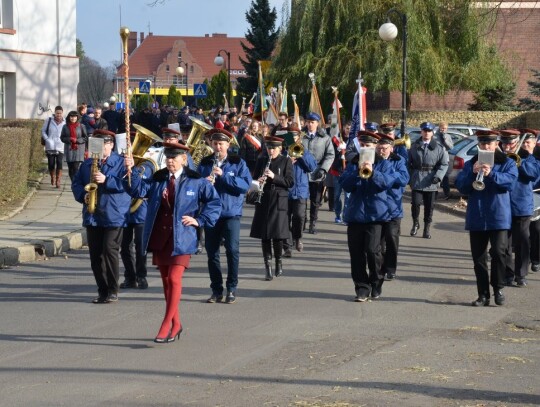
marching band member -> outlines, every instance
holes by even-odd
[[[358,158],[360,147],[359,136],[360,136],[358,131],[357,134],[352,136],[352,141],[348,141],[345,154],[345,158],[347,163],[351,163],[358,164]],[[369,131],[376,133],[378,132],[378,123],[374,122],[365,122],[364,125],[364,130]]]
[[[540,271],[540,219],[535,220],[531,219],[530,229],[530,251],[531,269],[534,273]],[[534,209],[533,218],[537,218],[540,210],[540,205],[538,205],[537,200],[538,196],[540,196],[537,192],[540,187],[540,177],[537,178],[533,184],[533,191],[535,191],[533,196],[534,204]],[[522,129],[522,132],[526,132],[534,134],[537,138],[536,145],[533,151],[533,155],[540,161],[540,147],[538,144],[538,136],[540,131],[533,129]]]
[[[137,171],[132,172],[130,186],[125,179],[123,184],[134,198],[148,197],[148,215],[145,223],[143,237],[143,246],[146,251],[153,251],[153,264],[157,266],[161,275],[166,303],[165,315],[158,333],[154,340],[157,343],[169,343],[178,338],[183,329],[180,319],[179,306],[182,290],[182,279],[185,269],[189,268],[190,258],[197,250],[196,227],[213,226],[219,217],[221,210],[221,203],[216,191],[208,181],[187,167],[186,152],[190,149],[178,142],[164,143],[164,152],[167,158],[167,168],[157,171],[151,178],[142,179]],[[125,165],[131,169],[134,163],[132,157],[125,157]]]
[[[220,198],[222,207],[220,216],[215,225],[205,227],[205,247],[208,259],[208,267],[211,283],[212,295],[208,298],[207,303],[223,302],[223,278],[220,263],[220,245],[223,239],[226,252],[228,272],[226,282],[227,295],[225,299],[226,303],[231,304],[236,301],[236,291],[238,283],[240,224],[245,194],[251,185],[252,179],[248,168],[244,160],[237,155],[228,154],[228,149],[233,136],[229,131],[214,129],[208,131],[211,137],[214,154],[203,159],[198,168],[199,173],[213,184]]]
[[[495,304],[504,306],[505,298],[503,293],[506,253],[508,242],[508,231],[511,227],[512,216],[510,208],[510,192],[514,187],[518,177],[518,171],[515,163],[497,148],[497,138],[498,132],[493,130],[477,130],[479,150],[494,152],[494,164],[478,163],[478,154],[467,162],[456,180],[456,186],[460,193],[468,195],[465,229],[469,231],[471,251],[477,283],[478,298],[472,302],[473,306],[488,306],[490,302],[490,283],[494,290]],[[472,184],[483,176],[483,187],[474,188]],[[489,253],[491,257],[491,277],[488,271],[488,242],[491,247]]]
[[[127,223],[131,199],[124,189],[122,182],[125,172],[123,157],[114,152],[114,132],[99,129],[94,131],[93,137],[103,139],[103,152],[100,158],[89,158],[84,161],[75,175],[72,184],[72,190],[75,200],[83,204],[83,224],[86,228],[91,265],[98,289],[98,296],[91,302],[98,304],[114,302],[118,301],[119,277],[119,251],[122,239],[122,232]],[[89,197],[92,193],[86,191],[85,186],[92,183],[96,184],[97,203],[94,212],[89,206]]]
[[[533,183],[540,175],[540,167],[537,160],[532,153],[536,144],[536,135],[526,132],[520,137],[521,133],[517,130],[501,130],[500,142],[504,153],[516,154],[520,161],[518,168],[518,179],[510,194],[512,217],[512,226],[509,232],[506,264],[505,285],[512,287],[514,280],[518,286],[523,287],[527,285],[526,277],[528,272],[530,257],[530,220],[534,209],[533,200]],[[513,250],[515,254],[515,263],[512,254]]]
[[[383,224],[382,236],[383,256],[383,261],[381,273],[388,280],[392,280],[396,277],[397,261],[399,246],[400,227],[403,214],[402,198],[404,189],[409,181],[409,174],[405,159],[401,156],[393,152],[394,148],[394,135],[390,132],[386,133],[378,133],[380,137],[376,147],[377,154],[391,163],[395,173],[395,180],[392,186],[387,192],[388,202],[390,209],[390,220]]]
[[[389,221],[391,215],[388,203],[388,192],[395,183],[396,177],[393,167],[389,160],[385,160],[376,155],[374,164],[368,161],[355,164],[350,163],[338,180],[345,191],[350,193],[348,206],[345,210],[345,221],[347,225],[348,244],[351,262],[351,275],[354,283],[356,295],[355,302],[365,302],[371,293],[371,297],[375,299],[380,297],[385,276],[381,273],[382,257],[380,243],[383,223]],[[360,148],[374,148],[380,137],[377,133],[366,131],[359,131]],[[371,172],[371,177],[359,176],[359,170]]]
[[[410,236],[415,236],[419,228],[420,206],[422,202],[424,206],[424,225],[423,238],[431,239],[430,228],[432,221],[434,203],[438,189],[439,184],[443,178],[447,171],[449,158],[447,152],[444,147],[439,144],[433,136],[434,125],[429,122],[425,122],[420,125],[421,131],[421,137],[410,146],[408,163],[410,171],[410,183],[412,191],[412,199],[411,206],[413,222],[413,226],[410,232]]]
[[[273,279],[272,269],[270,263],[272,256],[272,245],[274,250],[275,266],[275,277],[280,276],[283,272],[282,265],[283,241],[288,238],[289,234],[287,211],[288,207],[288,190],[294,185],[293,164],[289,158],[281,154],[283,138],[269,136],[265,140],[268,156],[260,156],[257,162],[254,173],[258,176],[258,180],[261,188],[260,203],[255,204],[255,212],[249,237],[261,239],[262,243],[262,249],[266,273],[265,279],[268,281]]]

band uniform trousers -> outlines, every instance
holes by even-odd
[[[531,221],[529,230],[530,232],[530,260],[532,264],[540,264],[540,219],[535,221]]]
[[[223,295],[223,279],[220,262],[220,243],[223,238],[226,253],[228,273],[227,271],[226,287],[227,291],[235,291],[238,284],[239,252],[240,218],[239,216],[228,218],[220,218],[213,228],[205,230],[205,247],[208,259],[208,266],[211,283],[212,294]]]
[[[413,220],[418,220],[420,213],[420,206],[422,202],[424,206],[424,224],[431,223],[432,219],[434,203],[435,199],[436,199],[437,191],[429,191],[413,190],[411,196],[412,200],[411,204],[412,210],[412,216]]]
[[[360,288],[371,289],[371,283],[376,283],[385,276],[381,274],[382,256],[380,242],[381,242],[382,226],[382,222],[375,222],[373,223],[349,223],[347,229],[348,246],[351,260],[351,276],[356,288]]]
[[[124,229],[121,246],[121,256],[125,271],[124,274],[124,278],[130,281],[134,281],[140,278],[147,278],[147,266],[146,268],[147,257],[143,250],[143,239],[144,223],[139,224],[130,224]]]
[[[123,227],[108,227],[86,226],[87,237],[92,270],[98,287],[98,296],[107,296],[110,294],[117,294],[119,287],[119,251],[122,239],[123,231]]]
[[[381,269],[381,274],[384,276],[388,274],[396,274],[400,232],[401,218],[396,218],[384,223],[382,227],[382,233],[381,244],[384,248],[383,253],[383,263]]]
[[[484,295],[489,299],[489,287],[490,283],[494,290],[501,290],[504,286],[504,278],[506,259],[506,253],[508,242],[508,230],[489,230],[487,231],[470,231],[470,243],[479,297]],[[488,255],[488,242],[491,247],[490,251],[491,261],[491,274],[489,271],[487,263]]]
[[[310,222],[314,222],[318,220],[318,210],[322,203],[322,195],[324,186],[324,182],[309,182],[310,204]]]
[[[306,213],[307,203],[307,199],[288,199],[288,221],[290,233],[289,234],[289,238],[285,240],[283,246],[284,250],[288,250],[292,246],[294,241],[302,238],[305,224]]]
[[[506,256],[506,267],[505,278],[520,280],[525,278],[528,274],[530,258],[530,242],[529,238],[530,232],[530,216],[514,216],[512,219],[512,227],[508,234],[508,244]],[[512,251],[515,251],[515,261],[513,261]]]

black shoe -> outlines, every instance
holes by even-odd
[[[514,282],[514,281],[513,277],[508,277],[510,278],[505,278],[504,285],[510,287],[512,287]]]
[[[540,271],[540,263],[534,263],[531,265],[531,269],[533,272],[537,272]]]
[[[203,251],[203,249],[202,245],[198,245],[197,249],[195,253],[197,255],[201,254]]]
[[[206,302],[209,303],[214,303],[218,302],[219,303],[223,301],[223,295],[211,294],[213,295],[209,298],[208,298]]]
[[[299,252],[303,252],[303,250],[304,246],[302,241],[300,240],[302,239],[298,239],[296,242],[295,246],[297,251]]]
[[[450,198],[450,194],[445,194],[443,199],[445,200],[449,200]]]
[[[355,302],[366,302],[369,296],[369,290],[365,288],[357,288],[355,289],[356,295],[354,299]]]
[[[235,293],[236,292],[231,291],[227,292],[227,297],[226,295],[225,303],[229,304],[233,304],[236,300]]]
[[[106,301],[109,303],[114,302],[118,302],[118,295],[116,294],[111,294],[113,293],[109,294]]]
[[[309,234],[317,234],[317,231],[315,227],[315,223],[313,222],[311,223],[310,223],[308,231]]]
[[[271,265],[271,260],[269,259],[265,259],[265,280],[268,281],[274,280],[273,279],[273,277]]]
[[[410,233],[411,236],[416,236],[419,228],[419,223],[416,221],[415,221],[411,230]]]
[[[282,260],[280,259],[276,259],[275,264],[275,276],[278,277],[282,275],[283,274],[282,265]]]
[[[476,307],[481,306],[489,306],[490,304],[490,298],[488,298],[484,296],[480,296],[474,301],[473,301],[471,305]]]
[[[382,293],[382,286],[384,282],[384,279],[380,279],[378,282],[374,283],[371,284],[372,289],[371,292],[371,298],[373,299],[379,299]]]
[[[496,290],[495,293],[495,301],[496,305],[502,306],[505,302],[505,298],[503,294],[502,290]]]
[[[107,296],[99,296],[95,298],[92,301],[93,304],[103,304],[108,303]]]
[[[138,287],[137,282],[136,280],[130,280],[126,279],[120,284],[120,288],[123,289],[137,288]]]
[[[142,277],[137,280],[137,284],[139,289],[147,289],[148,287],[148,283],[146,278],[144,277]]]
[[[183,328],[182,326],[181,326],[179,331],[175,334],[168,337],[166,340],[167,343],[174,342],[177,338],[179,341],[180,337],[181,332],[182,334]],[[158,339],[157,337],[156,339]]]
[[[526,279],[524,278],[522,279],[520,279],[516,280],[516,283],[518,287],[526,287],[527,285],[528,284]]]
[[[387,274],[385,278],[387,281],[391,281],[395,279],[396,277],[396,275],[392,273],[387,273]]]
[[[430,224],[428,223],[429,224],[425,224],[423,234],[423,238],[430,239],[431,239],[430,230]]]
[[[292,258],[292,252],[290,248],[284,250],[283,257],[290,258]]]

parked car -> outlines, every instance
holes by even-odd
[[[421,135],[421,129],[418,127],[407,127],[406,131],[409,136],[411,140],[411,143],[415,142]],[[465,135],[461,132],[449,129],[447,132],[451,137],[453,141],[454,144],[465,137]],[[400,133],[400,129],[396,130],[396,136],[397,138]],[[434,134],[436,134],[438,130],[438,126],[434,130]]]
[[[459,131],[460,132],[467,136],[471,136],[475,134],[476,130],[488,130],[488,128],[479,125],[475,125],[458,123],[453,123],[448,125],[449,130]]]
[[[449,169],[447,173],[450,186],[455,186],[455,181],[459,173],[464,167],[465,163],[478,153],[478,145],[477,136],[473,135],[473,136],[466,137],[459,141],[454,146],[449,152]]]

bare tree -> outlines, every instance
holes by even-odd
[[[84,102],[96,106],[107,100],[113,92],[112,73],[111,69],[108,70],[100,66],[98,62],[86,57],[82,57],[80,60],[80,68],[79,66],[80,77],[77,91],[78,101],[79,103]]]

